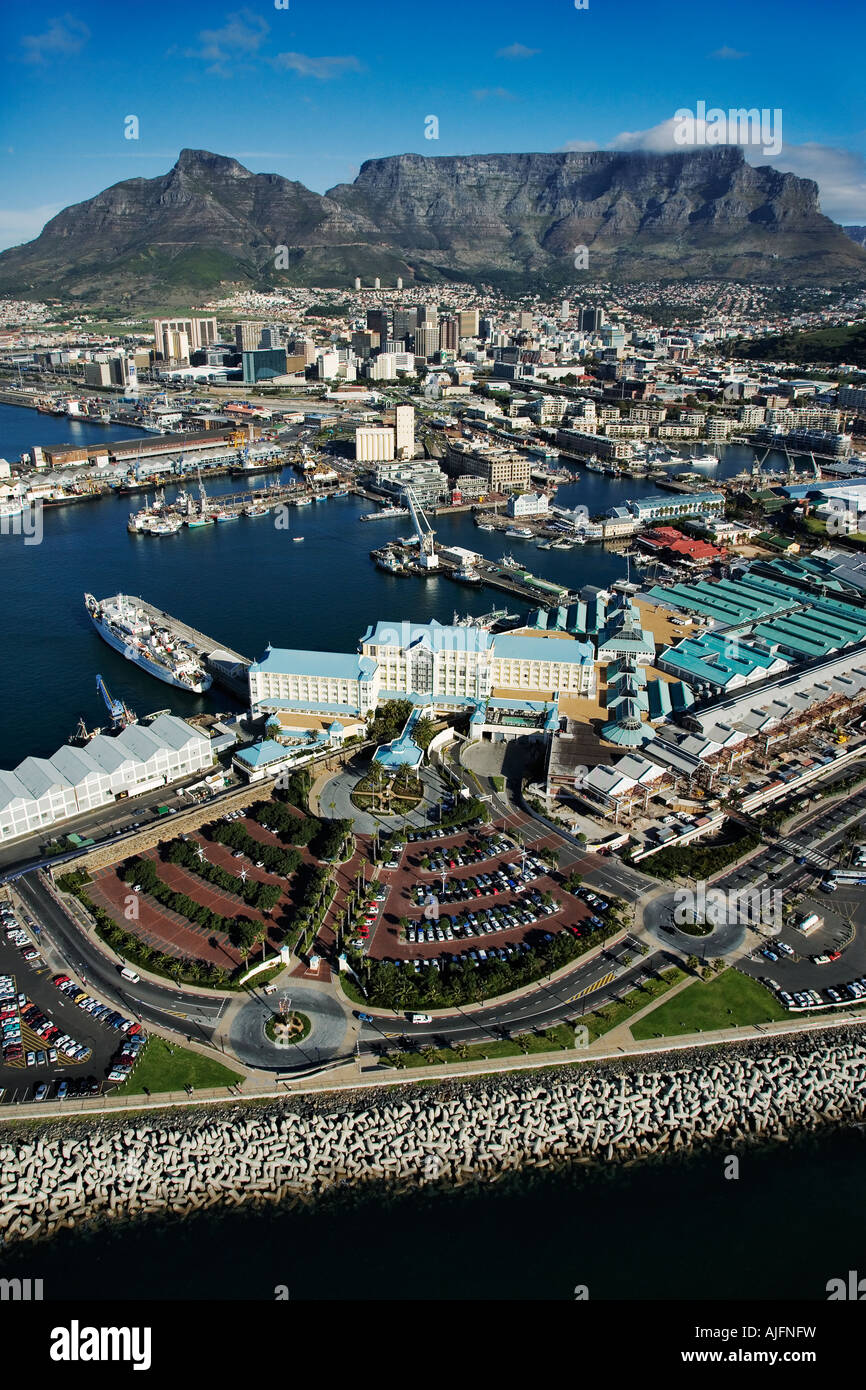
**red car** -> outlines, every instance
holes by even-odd
[[[63,984],[66,984],[70,982],[70,976],[63,974],[58,974],[53,977],[53,983],[58,987]]]
[[[363,925],[358,928],[359,935],[363,938],[368,938],[370,933],[369,932],[369,928],[365,925]]]

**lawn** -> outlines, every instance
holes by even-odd
[[[554,1026],[540,1034],[523,1034],[523,1048],[515,1041],[505,1039],[497,1040],[492,1039],[486,1043],[467,1045],[464,1049],[458,1050],[447,1047],[436,1048],[427,1053],[414,1052],[392,1053],[382,1059],[383,1063],[390,1066],[417,1067],[428,1065],[452,1064],[467,1061],[494,1059],[554,1051],[558,1049],[566,1051],[574,1049],[575,1035],[573,1026],[567,1023]]]
[[[669,967],[657,978],[647,978],[641,986],[632,990],[620,1001],[614,1001],[602,1006],[596,1011],[581,1017],[580,1022],[588,1028],[590,1041],[594,1041],[649,1005],[655,999],[666,993],[685,978],[685,972],[678,967]]]
[[[210,1057],[169,1043],[157,1036],[150,1036],[140,1061],[129,1079],[117,1087],[117,1094],[126,1095],[143,1094],[146,1090],[154,1094],[181,1090],[188,1086],[203,1090],[229,1085],[242,1079],[241,1075],[229,1069]]]
[[[786,1018],[785,1009],[763,985],[734,969],[727,969],[709,982],[697,981],[679,993],[676,998],[662,1004],[634,1025],[631,1031],[636,1040],[644,1040],[659,1036],[673,1036],[736,1026],[772,1022]]]

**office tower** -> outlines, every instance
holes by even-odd
[[[562,301],[560,309],[560,320],[564,322],[567,321],[570,315],[570,304],[567,299]]]
[[[441,318],[439,322],[439,349],[457,352],[459,339],[459,322],[456,316],[449,315]]]
[[[393,335],[395,339],[407,339],[414,334],[418,323],[418,310],[414,308],[401,308],[395,309],[393,317]]]
[[[159,318],[153,320],[155,347],[157,353],[162,351],[163,334],[168,333],[185,335],[189,350],[196,350],[218,340],[216,318]]]
[[[386,309],[380,308],[369,309],[366,316],[367,324],[367,329],[378,334],[380,343],[384,343],[389,336],[389,316]]]
[[[261,334],[259,345],[263,348],[278,348],[282,346],[282,329],[280,325],[271,324],[263,327]]]
[[[533,326],[533,314],[526,312],[521,312],[519,318],[519,327],[522,332],[527,332],[532,330]]]
[[[459,311],[459,337],[477,337],[479,334],[479,309],[471,309]]]
[[[415,334],[415,355],[427,358],[432,357],[439,349],[439,330],[438,325],[426,325],[417,327]]]
[[[263,330],[265,326],[262,321],[245,321],[234,324],[235,344],[237,352],[254,351],[259,347]]]
[[[380,279],[379,277],[376,277],[374,281],[374,289],[378,290],[381,288]]]
[[[492,337],[493,331],[493,322],[491,318],[487,317],[481,317],[479,324],[479,336],[483,341],[487,341]]]
[[[402,290],[403,286],[403,282],[402,277],[398,276],[396,280],[396,290]]]
[[[353,332],[351,340],[352,351],[359,357],[366,359],[380,346],[379,334],[366,330]]]
[[[438,323],[438,311],[435,305],[431,304],[424,304],[418,308],[418,325],[426,327],[436,326]]]

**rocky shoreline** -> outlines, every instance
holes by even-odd
[[[378,1090],[361,1098],[339,1094],[189,1113],[43,1122],[22,1131],[12,1124],[0,1129],[0,1237],[6,1247],[101,1221],[165,1215],[314,1196],[341,1186],[384,1181],[400,1184],[486,1182],[506,1172],[561,1163],[647,1161],[721,1144],[730,1149],[866,1119],[866,1037],[860,1029],[678,1054],[676,1068],[665,1054],[521,1075]]]

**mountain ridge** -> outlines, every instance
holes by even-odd
[[[232,285],[262,288],[283,284],[350,285],[356,275],[426,283],[451,279],[480,283],[572,285],[587,271],[575,270],[575,250],[586,246],[590,278],[635,280],[692,277],[803,283],[866,279],[866,250],[820,212],[816,183],[771,168],[750,166],[736,146],[663,154],[607,151],[435,156],[404,154],[365,161],[352,184],[338,184],[321,195],[282,175],[251,172],[237,160],[208,151],[183,149],[171,169],[155,177],[126,179],[55,215],[35,240],[0,253],[0,293],[93,303],[138,304],[216,293]],[[278,247],[285,247],[285,269],[274,269]]]

